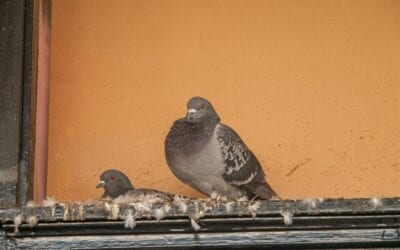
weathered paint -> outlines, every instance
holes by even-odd
[[[50,1],[44,0],[39,0],[38,39],[38,61],[37,84],[36,125],[35,155],[34,164],[35,168],[34,175],[34,183],[33,196],[34,200],[38,202],[46,198],[47,159],[48,147],[48,133],[49,101],[50,73],[50,8],[51,10]]]
[[[126,235],[76,236],[31,237],[21,238],[16,238],[12,240],[10,246],[14,246],[18,249],[68,249],[72,248],[87,249],[114,248],[119,249],[123,248],[136,249],[160,247],[159,248],[198,247],[237,247],[276,247],[319,248],[348,247],[353,246],[358,247],[362,246],[367,247],[400,247],[400,242],[398,236],[398,229],[394,228],[384,230],[382,229],[370,229],[356,230],[352,229],[342,230],[309,231],[305,230],[297,231],[259,232],[217,232],[207,233],[165,234]],[[383,239],[382,237],[386,233],[395,236],[392,238]]]
[[[21,93],[23,81],[23,73],[24,23],[24,1],[19,0],[15,1],[1,1],[0,4],[0,101],[0,208],[16,206],[17,165],[19,164],[20,148],[20,131],[22,102]]]

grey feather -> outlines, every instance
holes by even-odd
[[[217,128],[217,137],[221,147],[221,150],[225,166],[224,179],[228,182],[233,184],[237,183],[241,183],[245,184],[251,181],[253,177],[257,174],[258,169],[256,164],[249,164],[254,156],[241,139],[231,128],[221,123]]]
[[[96,188],[104,188],[104,192],[102,196],[103,200],[111,199],[116,201],[117,203],[134,202],[141,201],[147,199],[157,202],[158,201],[172,201],[173,195],[153,189],[139,188],[141,189],[135,189],[129,179],[125,174],[118,170],[114,169],[110,169],[102,173],[100,177],[100,181]]]
[[[125,194],[121,195],[114,199],[114,202],[119,203],[124,203],[141,202],[145,200],[151,203],[162,202],[172,201],[173,199],[173,195],[168,193],[162,192],[158,190],[150,189],[144,189],[140,188],[138,189],[134,189],[127,192]]]
[[[225,165],[225,171],[223,175],[224,179],[230,184],[243,187],[248,190],[251,194],[259,196],[264,199],[270,199],[277,196],[276,194],[265,180],[265,174],[257,158],[245,144],[237,133],[227,125],[220,124],[217,129],[218,140],[220,144]]]

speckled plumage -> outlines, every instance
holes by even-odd
[[[105,200],[112,199],[118,203],[133,202],[143,201],[144,199],[156,202],[171,201],[173,200],[173,195],[156,190],[143,188],[135,189],[127,176],[119,170],[112,169],[106,171],[101,174],[99,184],[95,187],[100,188],[104,188],[104,192],[101,198]]]
[[[275,193],[265,180],[263,171],[256,157],[247,147],[238,135],[229,127],[221,123],[218,116],[210,102],[203,98],[199,97],[195,97],[190,99],[187,106],[188,110],[186,117],[175,121],[166,138],[165,145],[165,151],[167,163],[174,174],[178,179],[210,197],[225,196],[231,199],[236,199],[247,194],[265,199],[276,197]]]

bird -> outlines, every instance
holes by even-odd
[[[236,200],[246,196],[259,199],[280,199],[265,179],[265,174],[257,158],[234,130],[227,125],[223,124],[213,106],[208,100],[202,97],[196,96],[190,99],[187,103],[187,111],[186,116],[175,121],[167,135],[165,141],[165,157],[168,165],[172,172],[179,180],[213,199],[217,199],[221,197]]]
[[[151,202],[165,202],[173,200],[173,195],[168,193],[153,189],[141,188],[135,189],[132,184],[128,177],[122,172],[118,170],[114,169],[110,169],[103,172],[100,176],[100,182],[96,186],[96,188],[104,188],[104,192],[101,197],[101,200],[113,200],[118,203],[133,202],[137,202],[142,201],[145,199]]]

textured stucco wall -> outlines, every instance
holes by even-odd
[[[232,126],[242,137],[262,163],[270,183],[282,198],[395,196],[399,194],[398,183],[400,176],[400,1],[318,1],[121,1],[88,0],[84,1],[58,0],[53,2],[48,175],[48,194],[62,200],[73,200],[99,197],[101,191],[94,188],[101,171],[111,167],[120,169],[127,173],[135,185],[195,196],[199,194],[177,180],[169,170],[165,162],[163,145],[165,136],[174,120],[184,115],[186,101],[190,96],[199,95],[210,99],[224,122]]]

